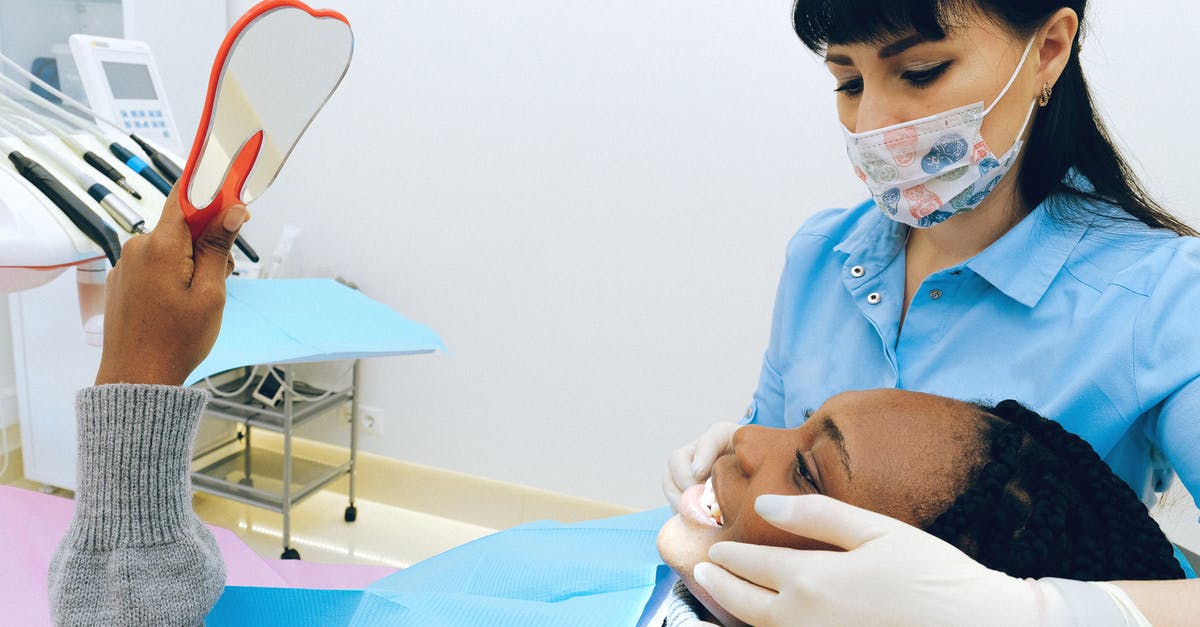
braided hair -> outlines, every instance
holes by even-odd
[[[977,405],[984,419],[982,443],[991,450],[986,462],[974,474],[964,492],[925,530],[954,545],[985,566],[1018,577],[1056,577],[1087,581],[1182,579],[1182,570],[1173,553],[1172,546],[1131,488],[1117,476],[1085,441],[1016,402],[1008,399],[993,407]]]

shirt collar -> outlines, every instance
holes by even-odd
[[[872,269],[871,275],[887,266],[896,255],[903,250],[906,243],[909,227],[903,224],[890,219],[879,210],[873,200],[869,200],[854,209],[853,212],[866,212],[855,227],[842,241],[835,245],[834,250],[849,255],[846,265],[862,265]]]
[[[1071,253],[1079,243],[1088,227],[1087,221],[1055,220],[1053,203],[1063,201],[1052,196],[1044,201],[998,240],[963,264],[1011,298],[1028,307],[1035,307],[1064,266]]]
[[[1040,204],[1015,226],[994,243],[963,264],[1006,295],[1028,307],[1036,307],[1088,228],[1088,221],[1054,220],[1055,203],[1068,202],[1053,195]],[[876,208],[873,201],[868,201],[855,210],[868,210],[861,221],[833,250],[848,254],[847,265],[863,265],[869,268],[884,268],[905,248],[909,231],[907,226],[889,219]]]

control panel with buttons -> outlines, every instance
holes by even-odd
[[[138,41],[76,34],[69,38],[70,47],[91,106],[96,113],[115,123],[125,131],[176,153],[182,153],[182,145],[149,45]]]

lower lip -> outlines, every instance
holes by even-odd
[[[710,514],[707,508],[700,504],[700,498],[704,490],[704,484],[699,484],[690,487],[682,493],[679,506],[679,512],[684,519],[702,526],[714,528],[720,527]]]

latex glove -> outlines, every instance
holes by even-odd
[[[707,480],[711,472],[712,465],[719,456],[732,450],[733,433],[742,425],[731,422],[720,422],[713,425],[698,439],[674,451],[668,458],[668,464],[663,479],[663,491],[673,511],[678,511],[678,504],[682,492],[693,485]]]
[[[1052,579],[1018,579],[980,565],[953,546],[908,524],[819,495],[791,496],[761,495],[756,502],[756,512],[772,524],[789,532],[846,549],[847,552],[807,551],[725,542],[714,544],[709,555],[717,565],[702,563],[695,567],[695,578],[721,606],[740,619],[755,626],[880,624],[895,625],[1149,625],[1117,586]]]
[[[121,258],[108,276],[102,358],[95,384],[118,383],[180,385],[208,354],[217,338],[225,302],[225,281],[233,269],[231,248],[239,230],[249,216],[244,206],[231,206],[211,221],[194,244],[177,201],[175,189],[167,199],[158,224],[151,233],[133,237],[124,245]]]

